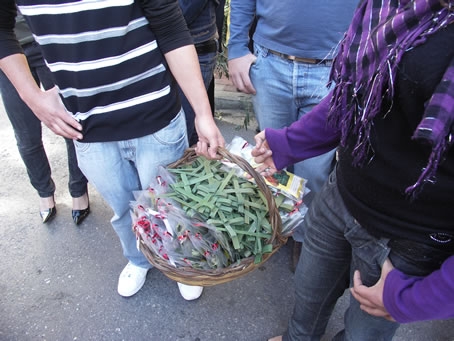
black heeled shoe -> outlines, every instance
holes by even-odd
[[[89,196],[87,191],[86,193],[87,197],[87,201],[88,205],[86,209],[74,210],[72,210],[72,217],[75,224],[78,225],[89,215],[90,211]]]
[[[79,210],[72,210],[72,217],[75,224],[78,225],[89,215],[90,211],[90,207],[89,206],[85,209]]]
[[[44,224],[48,222],[55,216],[57,212],[54,195],[52,195],[52,200],[55,206],[44,210],[40,210],[40,216],[42,220],[43,225]],[[46,199],[48,198],[44,198],[42,199]],[[48,204],[48,201],[47,202]]]
[[[86,209],[76,210],[72,210],[72,217],[75,224],[78,225],[88,216],[90,212],[89,197],[88,192],[86,192],[88,205]]]
[[[48,222],[56,215],[57,211],[55,206],[53,207],[43,211],[40,211],[40,215],[42,219],[42,222],[43,224]]]

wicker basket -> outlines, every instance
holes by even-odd
[[[263,255],[262,260],[259,264],[254,264],[254,257],[252,256],[244,259],[239,262],[224,268],[207,270],[205,269],[195,269],[189,266],[176,268],[164,260],[155,255],[147,246],[143,241],[139,233],[137,233],[140,243],[140,249],[149,261],[166,276],[171,279],[188,285],[209,286],[225,283],[241,277],[254,270],[269,259],[288,240],[280,235],[282,224],[278,209],[276,206],[272,193],[266,184],[262,176],[257,173],[249,164],[246,160],[229,152],[223,148],[219,148],[218,153],[221,157],[227,159],[240,167],[254,178],[259,189],[265,196],[268,202],[269,212],[269,219],[273,232],[272,237],[268,240],[266,244],[272,244],[273,248],[272,252]],[[188,148],[181,159],[169,165],[168,168],[176,168],[181,165],[193,162],[197,157],[194,148]]]

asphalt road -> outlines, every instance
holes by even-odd
[[[67,190],[67,165],[64,141],[45,129],[44,140],[57,188],[56,199],[58,212],[56,217],[48,226],[40,223],[37,194],[31,186],[16,147],[12,129],[0,102],[0,257],[0,341],[52,340],[139,341],[143,340],[160,341],[263,341],[284,331],[294,303],[293,276],[289,269],[290,261],[290,248],[285,246],[259,269],[244,277],[229,283],[207,288],[199,300],[191,302],[184,301],[179,294],[176,283],[168,279],[156,269],[149,271],[147,282],[139,293],[130,298],[119,297],[116,290],[118,276],[125,264],[119,242],[110,225],[111,210],[93,188],[89,188],[92,213],[80,226],[75,226],[71,219],[71,200]],[[454,341],[454,320],[419,323],[401,326],[394,340],[401,341]],[[323,340],[329,340],[342,326],[342,315],[348,299],[345,295],[338,303]],[[219,123],[227,141],[238,134],[252,142],[253,131],[235,130],[235,125],[221,121]]]

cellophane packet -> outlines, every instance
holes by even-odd
[[[275,173],[271,176],[264,177],[266,183],[272,190],[283,194],[293,200],[298,201],[303,199],[303,196],[309,192],[309,190],[306,186],[307,180],[285,170],[282,170]],[[254,169],[260,165],[255,162],[251,152],[254,146],[241,137],[236,135],[226,147],[228,151],[245,159]],[[238,171],[238,176],[247,177],[247,173],[235,164],[227,160],[223,160],[223,163],[232,168],[236,168]]]
[[[214,269],[228,266],[228,257],[231,252],[223,234],[212,227],[196,219],[192,219],[172,200],[164,196],[169,190],[169,185],[173,183],[173,177],[162,167],[158,176],[151,184],[147,190],[134,192],[135,201],[129,203],[132,209],[131,214],[133,222],[133,230],[140,235],[144,243],[153,253],[176,267],[189,266],[202,269]]]

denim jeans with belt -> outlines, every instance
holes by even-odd
[[[327,87],[331,65],[331,61],[324,64],[313,64],[286,59],[270,52],[267,48],[255,43],[254,52],[257,58],[255,63],[250,67],[250,77],[257,94],[252,97],[254,110],[261,130],[268,128],[280,129],[288,126],[299,119],[321,101],[330,92]],[[288,169],[294,173],[308,180],[307,186],[313,191],[304,201],[309,204],[315,193],[319,191],[332,169],[335,151],[334,150],[322,155],[300,162]],[[294,235],[295,240],[301,241],[301,230],[298,228]]]
[[[40,120],[36,117],[30,109],[22,100],[13,86],[4,73],[0,71],[0,86],[3,102],[8,116],[14,130],[15,135],[20,155],[24,162],[31,184],[37,191],[40,197],[48,197],[53,195],[55,191],[55,185],[51,177],[51,170],[47,156],[42,141],[42,129]],[[45,64],[37,43],[33,42],[25,45],[23,47],[32,74],[37,84],[41,84],[46,90],[53,87],[53,82],[50,71]],[[68,157],[69,179],[68,183],[69,191],[72,197],[81,197],[87,190],[87,180],[78,167],[73,141],[69,139],[65,139]]]
[[[76,152],[80,167],[82,171],[112,209],[114,214],[111,223],[121,242],[124,256],[134,265],[145,268],[151,267],[151,265],[142,253],[137,249],[135,235],[132,230],[132,220],[130,214],[130,201],[134,200],[133,191],[145,189],[150,185],[151,181],[157,174],[158,167],[161,165],[165,166],[179,159],[188,145],[186,131],[186,125],[183,109],[166,127],[153,134],[138,138],[123,141],[86,143],[75,141]]]
[[[362,282],[367,286],[373,286],[380,277],[383,263],[388,256],[395,268],[409,275],[424,276],[435,270],[441,264],[439,260],[435,263],[423,255],[403,256],[399,250],[389,247],[395,243],[386,238],[376,238],[369,234],[348,212],[338,191],[336,173],[334,169],[320,192],[315,198],[303,222],[304,236],[303,248],[295,275],[296,300],[293,314],[283,340],[288,341],[309,341],[319,340],[324,333],[329,319],[337,300],[352,283],[352,276],[355,270],[360,270]],[[335,336],[333,340],[366,341],[380,341],[391,340],[399,324],[380,317],[375,317],[361,310],[357,301],[350,293],[350,304],[344,316],[344,329]],[[419,250],[423,251],[425,246],[421,244]],[[431,249],[430,256],[435,253]]]

